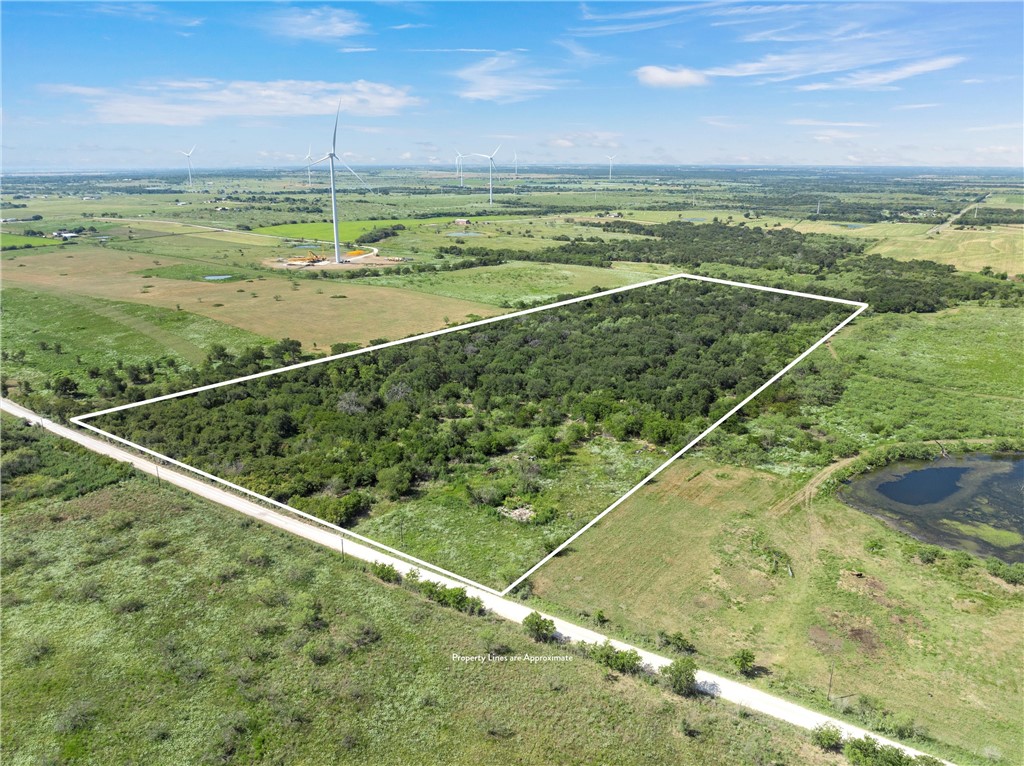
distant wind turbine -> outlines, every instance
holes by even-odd
[[[489,165],[489,205],[493,205],[493,174],[495,166],[493,159],[502,146],[500,144],[491,155],[487,155],[476,153],[472,156],[476,156],[488,159]]]
[[[608,180],[610,181],[612,177],[612,160],[614,160],[617,155],[606,156],[609,162]]]
[[[311,188],[311,171],[312,163],[311,144],[304,159],[307,163],[307,186]]]
[[[190,190],[193,186],[193,181],[192,170],[191,157],[196,147],[195,144],[189,152],[180,151],[180,153],[186,156],[188,168],[188,183]]]
[[[336,153],[336,143],[338,122],[340,117],[341,98],[337,109],[332,142],[332,148],[330,152],[322,158],[311,164],[318,164],[325,161],[329,161],[331,199],[334,241],[335,263],[341,264],[338,221],[337,211],[335,181],[335,168],[334,163],[335,159],[339,159]]]
[[[463,159],[464,155],[457,151],[456,152],[456,174],[459,180],[460,186],[461,188],[463,185]]]
[[[517,152],[514,151],[514,175],[517,180],[518,178],[518,161]]]

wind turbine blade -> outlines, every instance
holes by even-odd
[[[345,167],[350,173],[356,177],[363,186],[365,188],[373,194],[376,192],[359,176],[359,174],[355,171],[343,160],[340,160]]]
[[[495,156],[498,151],[499,151],[501,147],[500,143],[498,146],[490,156],[491,157]]]
[[[338,107],[336,113],[336,119],[334,127],[333,137],[332,142],[332,153],[336,153],[336,144],[337,132],[340,115],[340,110],[342,103],[342,98],[339,98],[339,102]]]
[[[321,158],[310,163],[311,166],[316,165],[323,162],[328,160],[332,156],[329,154]]]

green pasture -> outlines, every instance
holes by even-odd
[[[807,733],[712,700],[680,698],[631,677],[615,674],[566,648],[533,643],[518,626],[487,616],[469,616],[432,603],[408,587],[383,584],[355,561],[153,480],[114,469],[109,462],[46,435],[21,449],[18,476],[5,472],[2,687],[4,763],[274,763],[390,764],[465,763],[659,764],[749,766],[751,753],[768,754],[777,762],[825,765],[836,761],[810,746]],[[458,662],[452,656],[569,656],[564,662]],[[4,416],[5,434],[22,428]]]

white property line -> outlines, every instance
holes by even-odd
[[[624,286],[455,326],[373,346],[307,361],[102,410],[70,418],[74,424],[242,493],[324,526],[335,532],[396,555],[463,583],[495,595],[505,595],[664,470],[678,458],[707,436],[865,310],[869,304],[850,300],[684,273],[680,273],[632,285]],[[499,591],[312,515],[89,424],[86,420],[153,403],[182,397],[221,387],[320,364],[532,314],[636,289],[678,280],[686,279],[841,304],[857,307],[852,313],[699,435],[503,590]]]
[[[409,563],[360,544],[350,542],[346,548],[344,537],[259,505],[252,501],[172,470],[161,471],[157,464],[89,435],[54,423],[25,408],[6,399],[0,399],[0,409],[31,422],[92,451],[129,464],[135,468],[208,500],[325,547],[368,562],[392,565],[405,576],[416,569]],[[871,737],[882,744],[896,747],[912,756],[922,755],[921,751],[874,734],[864,729],[815,711],[733,680],[699,670],[696,674],[697,685],[701,692],[750,709],[805,729],[828,723],[837,726],[847,738]],[[564,620],[542,613],[543,618],[552,619],[563,640],[598,644],[608,641],[620,651],[635,650],[652,670],[657,671],[671,663],[670,659]],[[472,587],[466,592],[482,600],[486,609],[507,620],[520,623],[534,610],[523,603]],[[438,573],[425,572],[423,578],[451,587],[456,584]]]

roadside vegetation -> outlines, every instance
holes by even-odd
[[[507,764],[527,762],[653,764],[839,763],[810,744],[809,734],[711,700],[676,697],[627,673],[612,672],[578,654],[563,662],[461,662],[451,657],[566,654],[558,645],[539,646],[514,625],[478,613],[461,589],[439,590],[401,580],[384,568],[369,568],[171,488],[4,416],[5,439],[17,440],[22,461],[31,451],[38,467],[5,474],[3,633],[3,763],[107,763],[134,760],[152,764],[310,763],[395,764],[440,762]]]

